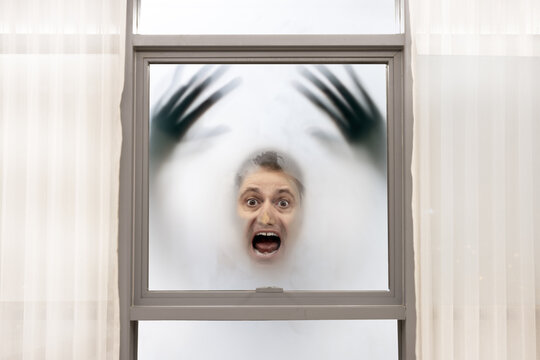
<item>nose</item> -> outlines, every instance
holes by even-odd
[[[257,222],[262,225],[274,225],[275,223],[275,215],[271,206],[267,203],[261,208],[261,210],[257,217]]]

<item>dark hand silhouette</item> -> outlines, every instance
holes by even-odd
[[[325,65],[319,65],[315,67],[320,74],[317,75],[305,67],[300,68],[301,75],[316,89],[312,90],[300,83],[295,83],[296,88],[313,104],[329,116],[349,143],[361,145],[368,148],[376,162],[380,162],[380,156],[384,155],[386,149],[384,118],[349,64],[344,66],[356,87],[354,95]],[[327,79],[328,84],[321,79]]]
[[[227,69],[225,66],[220,66],[208,76],[211,66],[208,65],[201,68],[188,82],[181,86],[166,100],[162,100],[156,105],[156,109],[151,116],[150,149],[150,156],[155,160],[159,159],[164,160],[168,154],[176,144],[185,134],[190,127],[214,104],[238,85],[240,79],[234,79],[209,95],[196,106],[193,108],[193,103],[201,98],[204,92],[224,74]],[[217,131],[210,130],[210,135],[215,134]],[[220,126],[219,133],[223,132],[223,126]]]

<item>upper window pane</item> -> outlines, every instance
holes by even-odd
[[[332,1],[312,0],[298,0],[294,1],[280,0],[271,1],[233,0],[226,1],[216,0],[188,0],[184,1],[166,0],[140,0],[140,8],[138,33],[145,34],[387,34],[398,33],[400,28],[396,18],[396,0],[336,0]]]

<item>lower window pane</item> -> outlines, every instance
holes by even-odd
[[[398,359],[397,320],[311,320],[307,321],[140,321],[138,336],[138,359],[195,359],[202,360],[209,359],[230,360],[255,359],[261,360],[290,359],[368,359],[372,360],[383,359]]]

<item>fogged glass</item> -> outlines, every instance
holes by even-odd
[[[236,0],[223,1],[215,0],[192,0],[184,1],[162,0],[141,0],[138,28],[140,34],[388,34],[400,32],[396,17],[396,0],[336,0],[332,1],[312,0],[297,0],[293,1],[281,0],[268,1]]]
[[[150,82],[149,289],[154,290],[239,290],[270,286],[294,290],[388,290],[388,268],[386,128],[386,65],[375,64],[349,65],[169,65],[157,64],[150,67]]]
[[[223,360],[254,359],[263,360],[286,359],[311,359],[316,360],[341,359],[398,360],[397,322],[393,320],[326,320],[322,321],[163,321],[139,321],[138,342],[138,358],[142,360],[149,359],[218,359]]]

